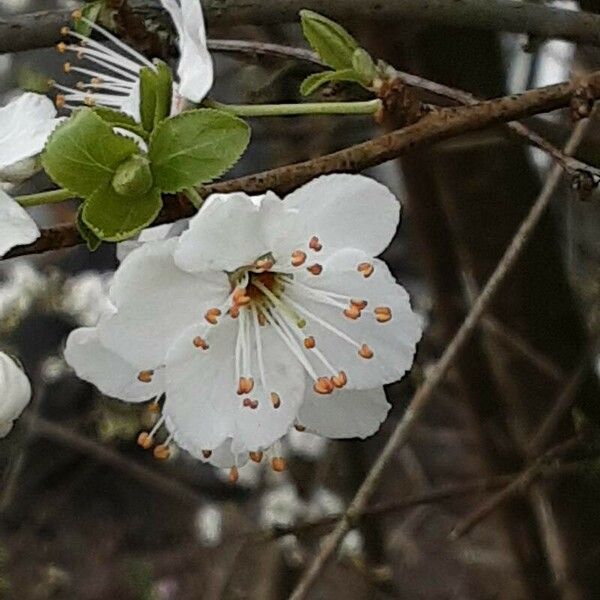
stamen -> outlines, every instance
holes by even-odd
[[[222,313],[220,309],[218,308],[210,308],[210,309],[206,311],[205,316],[206,322],[207,320],[210,324],[215,325],[218,323],[218,318]]]
[[[281,405],[281,401],[280,397],[277,393],[273,392],[272,391],[270,395],[272,404],[275,409],[279,408]]]
[[[390,321],[392,317],[392,313],[390,307],[377,307],[374,309],[374,313],[378,322],[383,323]]]
[[[310,240],[309,242],[309,246],[313,251],[318,252],[322,249],[322,244],[321,244],[319,239],[317,236],[313,236]]]
[[[304,339],[304,345],[306,349],[312,349],[314,348],[316,344],[315,339],[313,336],[309,336]]]
[[[234,305],[229,310],[229,314],[232,319],[236,319],[239,317],[240,311],[239,307]]]
[[[270,259],[259,259],[254,263],[255,268],[263,272],[266,271],[270,271],[274,265],[274,261]]]
[[[353,305],[352,305],[348,308],[344,309],[343,314],[348,318],[354,320],[358,319],[361,315],[361,311],[360,310],[357,306]]]
[[[154,374],[154,370],[145,370],[139,372],[137,378],[140,382],[145,383],[150,383]]]
[[[312,274],[316,276],[320,275],[323,269],[322,265],[318,264],[319,263],[314,263],[314,264],[306,268]]]
[[[56,96],[55,100],[55,104],[56,108],[60,110],[61,109],[65,107],[65,104],[66,100],[64,95],[60,94]]]
[[[171,455],[171,451],[168,443],[157,445],[154,449],[153,454],[156,459],[160,460],[164,460],[168,459]]]
[[[262,460],[263,456],[263,452],[261,451],[257,451],[253,452],[249,452],[249,456],[252,461],[256,463],[260,463]]]
[[[239,377],[239,383],[237,393],[239,395],[249,394],[254,387],[254,382],[253,378],[249,377]]]
[[[271,462],[272,468],[274,471],[278,472],[282,472],[285,470],[286,466],[286,462],[284,458],[282,457],[274,457]]]
[[[297,431],[301,432],[305,432],[306,431],[306,427],[297,423],[295,425],[294,423],[294,427]]]
[[[358,353],[361,357],[366,359],[370,359],[373,357],[374,353],[368,345],[363,343]]]
[[[212,450],[202,450],[202,454],[205,459],[209,459],[210,458],[212,454]]]
[[[334,386],[339,389],[343,388],[347,383],[347,376],[345,372],[344,371],[340,371],[337,375],[332,377],[331,381]]]
[[[314,391],[319,394],[326,395],[331,394],[334,389],[334,385],[330,379],[326,377],[318,377],[313,386]]]
[[[301,266],[305,262],[307,257],[306,253],[300,250],[294,250],[291,255],[292,259],[291,262],[292,266],[297,267]]]
[[[239,478],[239,474],[238,467],[233,465],[230,469],[229,474],[229,482],[233,484],[237,482]]]
[[[160,409],[160,405],[158,401],[159,400],[156,400],[152,402],[147,407],[149,412],[155,414],[159,413]]]
[[[198,336],[193,339],[193,343],[196,348],[199,348],[203,350],[208,350],[209,346],[206,341],[202,337]]]
[[[259,403],[257,400],[254,400],[249,398],[245,398],[242,403],[243,406],[254,410],[258,407]]]
[[[153,439],[148,432],[142,430],[138,436],[137,440],[137,444],[145,450],[150,449],[153,445]]]
[[[359,272],[366,278],[370,277],[373,273],[374,271],[374,267],[371,263],[365,262],[361,263],[357,266],[358,273]]]
[[[368,303],[366,300],[358,299],[351,299],[350,301],[351,305],[356,306],[359,310],[363,310],[367,307]]]

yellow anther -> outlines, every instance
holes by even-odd
[[[156,414],[156,413],[160,412],[160,405],[158,401],[153,401],[155,402],[150,403],[147,408],[150,413]]]
[[[81,90],[85,89],[85,85],[84,82],[80,81],[76,83],[75,86],[77,89]]]
[[[59,42],[56,46],[57,51],[60,53],[65,53],[67,48],[67,45],[63,42]]]
[[[259,451],[255,451],[257,452],[249,452],[249,456],[252,461],[256,463],[260,463],[262,460],[263,456],[263,452]]]
[[[358,319],[361,315],[361,312],[359,308],[354,305],[351,305],[351,306],[345,309],[344,308],[343,314],[348,318],[354,320]]]
[[[334,386],[330,379],[326,377],[319,377],[315,382],[313,386],[314,392],[325,395],[330,394],[334,390]]]
[[[315,347],[316,343],[314,337],[310,336],[309,336],[304,339],[304,345],[306,349],[311,349]]]
[[[60,30],[61,37],[62,36],[68,36],[70,33],[70,28],[67,26],[63,26]]]
[[[67,62],[65,62],[63,66],[63,71],[66,73],[70,73],[71,69],[71,63]]]
[[[150,383],[154,374],[154,370],[145,370],[139,372],[137,378],[140,382],[145,383]]]
[[[350,301],[351,305],[356,307],[360,310],[364,310],[367,307],[368,303],[366,300],[358,299],[351,299]]]
[[[270,396],[273,407],[277,409],[281,406],[281,401],[280,397],[277,393],[273,392],[271,392]]]
[[[366,262],[362,262],[364,263],[360,263],[357,267],[357,270],[366,278],[370,277],[374,271],[374,266],[370,263]]]
[[[320,275],[323,269],[322,265],[316,263],[306,268],[312,274],[316,276]]]
[[[377,307],[374,309],[374,313],[378,322],[383,323],[390,321],[392,317],[392,313],[390,307]]]
[[[268,271],[273,267],[274,263],[274,261],[270,259],[260,259],[255,262],[255,268],[264,271]]]
[[[296,250],[292,252],[291,257],[291,262],[292,266],[297,267],[301,266],[305,262],[307,257],[305,252],[304,252],[300,250]]]
[[[232,484],[237,482],[239,478],[239,472],[237,466],[232,466],[229,472],[229,480]]]
[[[209,346],[206,341],[202,337],[198,336],[193,339],[193,345],[197,348],[199,348],[203,350],[208,350]]]
[[[229,311],[229,314],[231,318],[236,319],[239,317],[240,311],[239,307],[236,305],[235,305],[231,307]]]
[[[71,14],[71,19],[76,22],[80,20],[82,17],[82,11],[78,9],[75,9]]]
[[[153,445],[153,439],[148,432],[142,430],[138,436],[137,440],[137,444],[145,450],[150,449]]]
[[[274,457],[271,462],[272,469],[277,472],[281,472],[285,470],[286,466],[286,462],[284,458],[282,457]]]
[[[91,82],[93,86],[97,87],[101,85],[102,85],[103,81],[102,79],[98,77],[95,77],[91,79]]]
[[[234,291],[232,297],[233,303],[238,306],[243,306],[248,304],[251,302],[251,298],[247,294],[245,288],[238,287]]]
[[[317,236],[313,236],[310,240],[309,242],[309,246],[313,251],[317,252],[321,250],[322,248],[322,244],[321,244],[319,239]]]
[[[362,358],[369,359],[373,357],[374,353],[367,344],[363,344],[358,352],[358,353]]]
[[[339,389],[344,387],[347,383],[347,377],[345,372],[344,371],[340,371],[337,375],[332,377],[331,381],[334,386]]]
[[[64,107],[65,103],[65,96],[61,94],[60,94],[56,96],[55,100],[55,104],[56,108],[60,110]]]
[[[83,101],[85,105],[92,107],[95,106],[96,102],[93,96],[89,95],[85,97]]]
[[[210,450],[202,450],[202,454],[205,459],[209,459],[211,457],[212,453],[212,451]]]
[[[165,444],[161,444],[156,446],[153,451],[154,457],[159,460],[166,460],[171,456],[171,452],[169,446]]]
[[[240,377],[238,387],[237,394],[240,395],[249,394],[253,390],[254,386],[254,382],[253,378],[249,377]]]
[[[216,325],[218,322],[218,318],[221,314],[221,310],[217,308],[210,308],[210,309],[206,311],[205,316],[206,321],[207,321],[211,324]]]

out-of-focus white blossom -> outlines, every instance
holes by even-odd
[[[74,317],[81,325],[86,326],[94,325],[99,321],[100,317],[110,312],[113,308],[108,295],[112,274],[100,274],[92,271],[82,273],[67,280],[64,287],[61,307],[65,312]]]
[[[196,529],[200,542],[204,546],[211,547],[216,546],[222,541],[223,520],[221,508],[213,504],[207,504],[198,510],[195,521]]]
[[[299,496],[295,485],[288,483],[284,483],[265,493],[261,499],[261,507],[260,518],[261,522],[264,527],[290,527],[297,523],[302,516],[306,508],[305,504]]]
[[[332,491],[324,487],[319,487],[312,495],[308,504],[307,513],[309,519],[314,520],[333,515],[342,513],[345,507],[341,497]]]
[[[24,262],[17,262],[11,264],[8,268],[5,281],[0,285],[0,319],[13,318],[18,318],[30,308],[32,304],[43,292],[47,284],[48,279],[29,264]]]
[[[3,352],[0,352],[0,437],[5,437],[11,430],[15,421],[20,415],[29,402],[32,394],[31,385],[28,378],[22,369],[10,356]]]
[[[285,440],[290,451],[294,454],[308,461],[316,461],[324,456],[328,443],[327,439],[307,431],[299,431],[292,427]]]

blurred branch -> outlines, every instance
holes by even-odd
[[[516,0],[397,0],[393,2],[382,2],[378,0],[287,0],[283,3],[279,0],[203,0],[203,6],[209,26],[236,25],[261,25],[297,22],[300,9],[314,9],[340,21],[367,20],[402,23],[409,19],[428,24],[462,27],[529,34],[539,39],[557,38],[600,46],[600,16],[580,11],[573,11],[532,3],[523,3]],[[48,46],[57,41],[60,27],[68,20],[70,11],[60,10],[13,16],[0,20],[0,52],[11,52]],[[136,2],[135,6],[144,6],[149,3]]]
[[[201,191],[203,198],[212,193],[225,193],[239,191],[250,193],[262,193],[268,190],[286,193],[319,175],[337,172],[359,172],[403,155],[416,147],[539,113],[551,111],[569,105],[572,97],[583,89],[594,98],[600,97],[600,72],[595,72],[572,81],[528,91],[520,95],[507,96],[485,101],[469,106],[445,108],[428,113],[416,123],[366,142],[314,159],[231,180],[205,186]],[[50,250],[74,246],[82,241],[73,224],[45,229],[35,243],[14,248],[4,258],[40,253]],[[184,197],[167,203],[154,224],[171,222],[195,214],[195,209]],[[557,181],[562,173],[559,166]]]
[[[396,427],[356,494],[345,514],[331,534],[323,540],[318,553],[311,564],[305,572],[291,596],[289,600],[301,600],[305,598],[350,528],[354,516],[364,510],[377,487],[391,458],[406,443],[419,416],[431,401],[434,393],[477,328],[480,320],[486,312],[509,274],[517,262],[545,212],[562,175],[561,168],[555,164],[542,190],[480,294],[475,301],[463,323],[435,366],[429,370],[425,380],[415,393],[407,408],[403,417]],[[590,120],[577,124],[565,148],[565,153],[570,155],[575,151],[589,124]]]

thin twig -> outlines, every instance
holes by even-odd
[[[478,297],[473,304],[463,323],[437,363],[429,372],[424,382],[414,395],[403,417],[400,421],[357,492],[344,517],[329,536],[324,539],[319,551],[299,582],[289,600],[299,600],[304,599],[350,528],[352,519],[366,507],[392,457],[406,442],[418,417],[433,398],[433,394],[476,329],[480,320],[488,309],[507,276],[515,265],[545,212],[562,175],[562,169],[555,164],[540,194],[516,233],[496,268]],[[571,155],[579,144],[589,124],[589,120],[577,124],[565,148],[565,153]]]
[[[487,517],[502,504],[514,496],[525,492],[533,481],[548,467],[548,463],[564,456],[571,452],[580,445],[582,440],[582,436],[575,436],[551,449],[538,458],[515,479],[508,485],[485,501],[454,527],[449,536],[450,540],[455,540],[466,534],[476,525]]]
[[[225,193],[239,191],[250,193],[263,193],[268,190],[285,193],[305,183],[318,175],[337,172],[358,172],[404,155],[415,147],[450,138],[465,133],[566,106],[577,91],[585,88],[594,97],[600,97],[600,70],[572,81],[528,91],[520,95],[507,96],[482,102],[471,106],[444,108],[426,115],[416,123],[366,142],[318,158],[207,186],[200,191],[203,198],[212,193]],[[42,230],[41,237],[34,243],[12,249],[4,258],[41,253],[49,250],[70,247],[82,242],[73,224]],[[167,203],[155,223],[167,223],[195,214],[195,208],[184,198],[179,198],[177,202]]]

